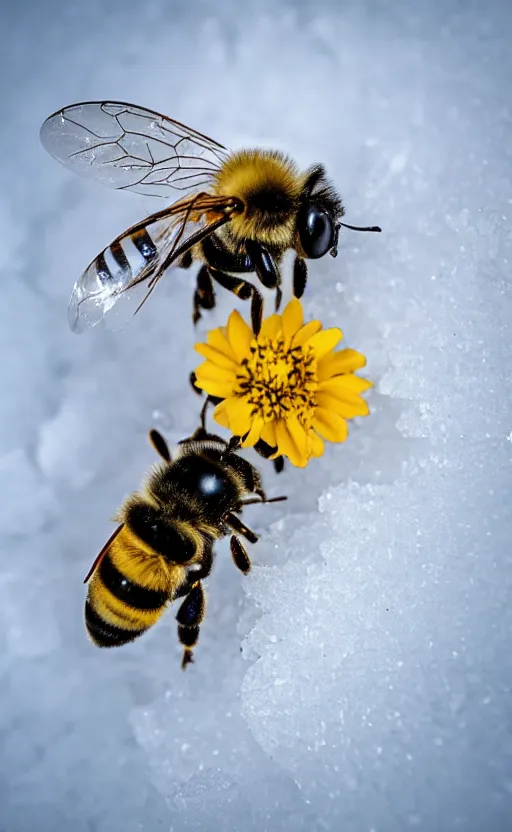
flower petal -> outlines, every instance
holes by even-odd
[[[345,441],[348,435],[348,429],[346,421],[339,415],[321,407],[318,407],[314,416],[312,424],[313,428],[323,437],[329,441],[334,442],[341,442]]]
[[[225,398],[232,394],[235,380],[235,376],[232,372],[228,371],[223,368],[219,368],[207,361],[206,361],[195,370],[196,380],[196,385],[210,395]]]
[[[224,399],[230,396],[233,392],[233,388],[231,384],[211,379],[203,379],[195,382],[197,386],[209,395],[219,398]]]
[[[351,374],[338,375],[319,383],[319,389],[334,396],[336,391],[359,394],[373,387],[373,383],[367,379]]]
[[[308,457],[307,436],[306,431],[296,416],[290,416],[286,421],[286,426],[299,453],[304,459],[306,464]]]
[[[261,337],[272,339],[276,337],[282,330],[282,322],[281,315],[277,314],[273,314],[265,319],[262,323],[261,329],[258,338],[263,338]]]
[[[263,417],[259,415],[251,416],[251,425],[248,434],[241,444],[242,447],[251,447],[255,445],[260,438],[262,430],[265,424]]]
[[[319,382],[333,376],[352,372],[365,366],[366,364],[366,357],[355,350],[347,348],[335,353],[325,355],[318,363],[317,371]]]
[[[213,396],[225,398],[233,394],[236,381],[236,377],[233,372],[216,366],[207,361],[195,369],[196,382],[196,386]]]
[[[300,301],[296,298],[292,298],[285,308],[282,314],[282,326],[285,344],[288,348],[292,338],[303,325],[303,310]]]
[[[225,428],[229,428],[229,421],[226,406],[227,398],[216,406],[213,412],[213,417],[216,422],[220,425]]]
[[[313,320],[301,327],[295,334],[292,339],[291,346],[295,347],[304,345],[310,338],[322,329],[322,325],[320,321]]]
[[[359,416],[365,416],[369,414],[369,408],[367,402],[358,396],[355,396],[349,400],[347,399],[335,398],[325,393],[318,393],[316,397],[318,406],[326,410],[328,410],[346,419],[350,419]]]
[[[215,365],[223,368],[230,369],[234,372],[236,371],[238,364],[235,358],[227,355],[219,350],[208,344],[203,343],[199,343],[194,346],[194,348],[197,352]]]
[[[207,343],[212,347],[235,361],[237,361],[236,355],[232,349],[227,338],[227,334],[226,327],[223,327],[211,330],[207,333]]]
[[[277,445],[279,454],[286,456],[295,467],[305,467],[308,460],[305,455],[301,453],[288,429],[286,422],[280,418],[276,423],[276,433]]]
[[[243,436],[250,430],[252,422],[252,406],[242,398],[237,396],[231,396],[217,406],[214,412],[214,417],[218,423],[227,428],[236,436]]]
[[[270,446],[275,447],[277,446],[276,429],[276,425],[275,421],[271,421],[266,423],[261,433],[261,437],[260,438]]]
[[[228,318],[227,331],[227,336],[231,347],[239,362],[248,355],[251,342],[253,338],[253,333],[248,325],[237,310],[233,310]]]
[[[323,439],[314,431],[310,429],[309,433],[308,438],[310,445],[310,452],[312,457],[316,458],[322,456],[324,452],[325,447]]]
[[[318,361],[334,349],[343,336],[343,334],[339,328],[331,328],[319,332],[312,336],[306,343],[309,346],[313,348],[317,361]]]
[[[234,383],[236,377],[235,370],[215,365],[211,361],[206,360],[195,369],[195,373],[197,377],[211,378],[216,380]]]

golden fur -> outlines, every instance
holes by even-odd
[[[243,202],[244,208],[243,212],[233,214],[230,222],[223,231],[223,236],[229,236],[235,245],[247,239],[256,240],[263,244],[284,250],[292,246],[295,232],[296,212],[307,175],[301,172],[293,160],[283,153],[272,150],[241,150],[230,155],[217,173],[212,190],[216,195],[227,196],[235,196]],[[291,208],[282,216],[276,215],[274,220],[267,215],[272,211],[261,211],[251,206],[252,198],[262,192],[274,192],[289,202]]]

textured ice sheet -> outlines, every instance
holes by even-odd
[[[0,450],[2,560],[0,567],[0,828],[2,832],[184,830],[397,832],[401,830],[507,831],[512,807],[510,506],[512,442],[510,288],[512,189],[510,78],[511,11],[504,2],[276,3],[67,3],[48,0],[42,4],[1,6],[3,123],[0,129],[0,267],[2,284]],[[108,519],[154,458],[144,436],[154,420],[174,442],[195,427],[198,400],[185,387],[186,372],[193,367],[190,276],[176,273],[123,333],[71,336],[65,307],[76,275],[111,238],[161,203],[109,191],[66,174],[38,147],[38,124],[54,109],[77,100],[101,97],[132,101],[165,112],[233,147],[250,144],[285,148],[303,165],[322,160],[343,194],[349,223],[381,223],[383,235],[342,234],[339,259],[314,262],[305,302],[307,315],[344,329],[347,344],[367,354],[372,416],[351,427],[350,440],[301,471],[263,475],[271,493],[287,492],[289,503],[247,510],[247,522],[263,535],[251,552],[255,568],[247,579],[238,575],[221,545],[196,663],[182,675],[172,615],[134,646],[104,654],[87,643],[82,626],[83,576],[111,529]],[[233,305],[224,295],[208,323],[221,323]]]

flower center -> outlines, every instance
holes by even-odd
[[[244,359],[237,375],[234,393],[253,405],[253,415],[259,414],[266,421],[283,418],[294,413],[304,426],[310,426],[316,406],[315,395],[317,388],[317,361],[311,348],[301,346],[285,349],[283,338],[279,336],[274,339],[265,338],[251,342],[250,357]]]

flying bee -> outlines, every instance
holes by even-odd
[[[231,291],[241,299],[250,299],[253,330],[260,332],[263,302],[260,291],[244,276],[255,272],[264,286],[276,290],[276,311],[281,301],[280,261],[287,250],[294,249],[293,289],[296,297],[302,297],[307,281],[306,259],[317,259],[328,253],[336,257],[340,226],[365,231],[381,231],[379,227],[360,228],[340,222],[345,211],[321,164],[302,172],[286,154],[270,150],[240,150],[231,153],[215,141],[171,119],[141,107],[117,102],[87,102],[64,107],[44,121],[40,133],[43,146],[54,158],[78,174],[111,187],[164,198],[181,193],[177,202],[137,223],[120,235],[91,262],[74,285],[69,307],[69,320],[72,331],[86,331],[108,315],[115,328],[139,310],[165,271],[173,266],[188,267],[195,261],[201,261],[193,303],[193,321],[198,322],[202,309],[212,309],[215,304],[214,282]]]
[[[172,459],[167,443],[157,430],[150,431],[150,440],[164,461],[150,473],[142,490],[127,499],[117,514],[118,526],[96,559],[84,582],[90,581],[85,606],[85,623],[90,638],[99,647],[121,646],[136,639],[156,623],[169,603],[181,597],[183,601],[177,612],[178,636],[183,648],[182,668],[191,662],[205,608],[205,595],[202,583],[212,570],[215,541],[230,533],[230,548],[235,565],[245,574],[249,572],[251,565],[248,553],[239,538],[239,534],[253,544],[259,539],[238,517],[245,505],[282,501],[287,497],[267,499],[257,469],[236,453],[237,440],[226,441],[200,427],[193,436],[180,442],[177,457]]]

